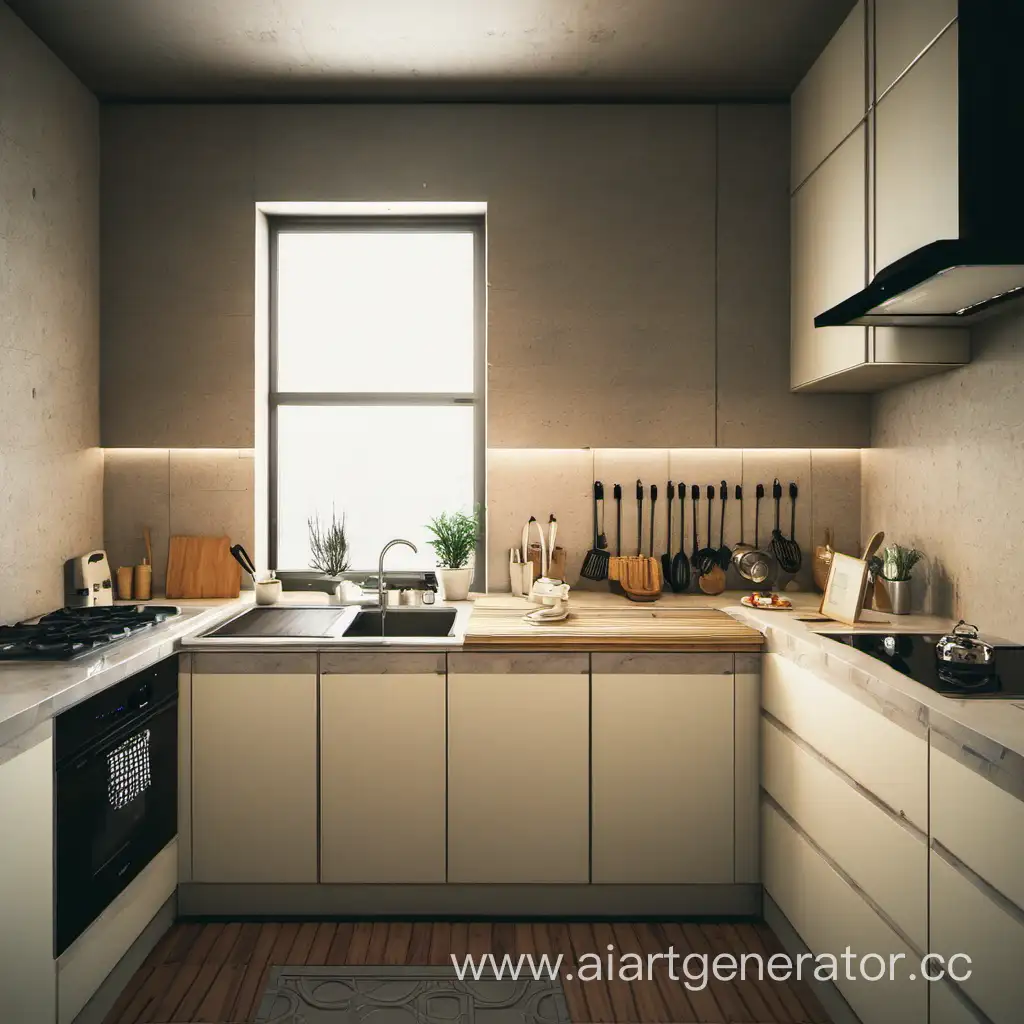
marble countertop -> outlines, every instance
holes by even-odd
[[[0,747],[41,723],[62,711],[167,657],[177,653],[181,637],[190,632],[207,628],[229,612],[224,602],[173,602],[183,609],[181,614],[143,631],[102,651],[64,662],[0,662]]]
[[[988,761],[999,763],[1011,755],[1018,760],[1024,777],[1024,701],[955,700],[938,694],[859,651],[828,639],[828,634],[856,631],[941,632],[953,624],[949,619],[926,616],[871,615],[857,627],[811,621],[818,606],[817,594],[787,594],[794,602],[793,612],[757,611],[740,605],[741,593],[733,592],[717,596],[667,594],[654,606],[660,609],[719,608],[764,634],[768,653],[780,653],[801,663],[831,683],[868,695],[883,713],[904,715],[928,724],[975,751]],[[322,650],[349,649],[380,650],[383,641],[232,641],[211,647],[193,642],[196,636],[253,603],[252,593],[231,600],[175,601],[183,614],[105,651],[69,662],[47,663],[0,663],[0,745],[76,703],[163,658],[182,650]],[[605,592],[576,589],[571,596],[572,608],[635,607],[649,616],[651,605],[635,605]],[[463,603],[457,621],[456,635],[446,639],[429,638],[402,646],[387,642],[389,649],[459,649],[471,605]],[[328,604],[325,594],[285,594],[285,604]]]

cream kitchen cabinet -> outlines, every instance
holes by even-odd
[[[954,22],[879,101],[875,109],[874,256],[875,271],[885,268],[906,254],[939,238],[959,238],[958,30]]]
[[[56,980],[53,941],[54,904],[53,881],[53,785],[54,773],[52,723],[47,722],[21,737],[0,746],[0,828],[4,836],[3,870],[0,874],[0,1001],[6,1021],[17,1022],[55,1022],[57,1013]]]
[[[448,881],[452,883],[586,883],[589,879],[589,659],[587,654],[457,654],[449,655],[448,698]]]
[[[321,655],[320,735],[321,739],[321,881],[327,883],[444,883],[446,879],[446,690],[445,654],[343,654]]]
[[[928,850],[926,834],[913,830],[873,802],[858,787],[770,720],[762,721],[763,788],[825,854],[854,881],[879,912],[923,951],[928,945]]]
[[[874,96],[880,98],[958,15],[958,0],[873,0],[874,32]]]
[[[930,908],[931,922],[931,952],[941,955],[947,965],[955,954],[970,958],[957,960],[953,968],[961,978],[968,970],[970,976],[958,981],[960,987],[994,1024],[1018,1024],[1024,1004],[1024,974],[1021,970],[1021,952],[1024,948],[1024,912],[998,895],[940,846],[931,852]]]
[[[828,378],[867,361],[867,328],[854,326],[814,328],[814,316],[863,288],[867,281],[867,127],[862,122],[798,189],[791,199],[791,386],[797,389],[813,386]]]
[[[895,962],[906,968],[897,972],[897,980],[868,981],[858,976],[858,966],[853,966],[854,980],[849,980],[841,961],[836,985],[863,1024],[915,1024],[928,1020],[928,986],[919,977],[909,980],[919,956],[874,910],[858,891],[835,868],[793,823],[766,797],[762,815],[763,868],[766,893],[788,919],[812,954],[841,955],[847,947],[860,956],[868,953],[880,955],[887,969],[891,957],[903,957]],[[878,970],[878,961],[869,961],[866,966],[872,977]]]
[[[597,883],[732,883],[734,879],[734,688],[732,655],[596,654],[592,655],[592,882]]]
[[[280,883],[317,881],[317,665],[316,654],[223,654],[194,655],[191,692],[192,881],[202,883]]]
[[[908,716],[904,727],[792,661],[778,654],[763,656],[762,704],[764,711],[883,804],[894,814],[905,819],[923,834],[928,830],[928,745],[924,729]]]
[[[858,0],[851,12],[795,90],[791,99],[791,190],[795,191],[862,121],[868,108],[868,95],[866,75],[867,0]]]

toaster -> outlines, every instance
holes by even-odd
[[[74,608],[109,605],[113,604],[113,587],[107,553],[103,550],[95,550],[68,560],[65,564],[65,606]]]

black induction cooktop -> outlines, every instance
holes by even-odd
[[[958,671],[955,666],[940,662],[936,655],[936,646],[941,638],[941,634],[912,634],[858,633],[837,635],[833,638],[873,657],[899,672],[943,695],[958,699],[977,698],[1024,698],[1024,646],[989,640],[996,652],[994,673],[980,678]]]

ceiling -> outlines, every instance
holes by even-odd
[[[777,99],[787,97],[853,5],[853,0],[9,0],[9,4],[92,90],[108,99],[539,100],[638,100]]]

